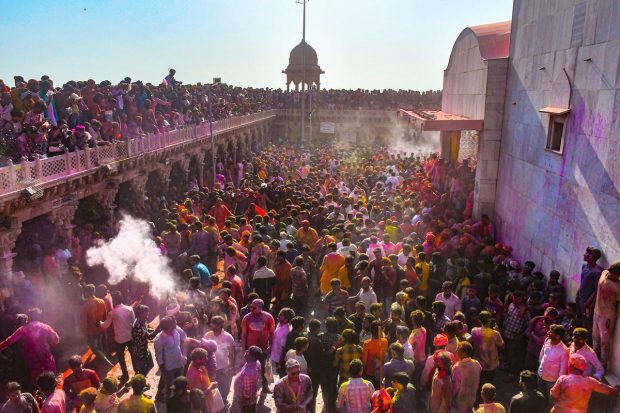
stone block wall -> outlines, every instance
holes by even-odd
[[[508,74],[499,165],[499,177],[495,211],[500,240],[513,246],[516,254],[521,260],[532,259],[545,274],[554,269],[561,272],[570,298],[574,297],[580,281],[579,276],[583,252],[588,245],[600,247],[604,254],[603,265],[620,260],[620,95],[618,88],[620,84],[620,2],[609,0],[565,0],[561,1],[515,0],[513,9],[511,55],[507,70]],[[538,111],[545,106],[568,107],[571,111],[566,122],[563,153],[559,154],[545,150],[549,116]],[[620,342],[617,346],[614,375],[620,377]]]

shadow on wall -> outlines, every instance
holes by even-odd
[[[573,296],[579,286],[583,252],[588,245],[599,247],[604,255],[601,265],[620,259],[620,215],[618,186],[620,181],[620,152],[608,136],[614,119],[597,111],[597,97],[603,93],[589,92],[584,96],[579,90],[573,90],[572,110],[565,135],[564,149],[562,157],[544,150],[546,131],[538,117],[538,109],[530,99],[520,78],[511,64],[508,82],[515,81],[509,91],[504,127],[505,132],[501,155],[497,213],[496,220],[501,241],[513,246],[516,257],[522,261],[532,259],[545,274],[554,269],[562,272],[569,296]],[[620,105],[615,101],[613,108],[620,111]]]

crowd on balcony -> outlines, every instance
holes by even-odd
[[[220,83],[187,85],[175,79],[175,72],[173,68],[161,83],[156,85],[126,78],[115,84],[106,80],[98,83],[91,79],[84,81],[70,81],[61,86],[57,84],[47,75],[38,80],[15,76],[12,88],[0,79],[0,167],[10,160],[17,163],[24,159],[32,160],[38,156],[53,156],[99,145],[105,145],[150,133],[165,131],[212,120],[245,115],[271,109],[291,108],[299,105],[300,93],[264,88],[244,88]],[[331,109],[395,109],[399,107],[436,107],[441,98],[440,91],[418,92],[414,91],[324,90],[319,107]]]

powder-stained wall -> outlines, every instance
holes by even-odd
[[[546,275],[555,268],[562,273],[571,299],[579,286],[583,252],[588,245],[598,246],[604,253],[603,264],[620,260],[620,98],[619,87],[620,29],[620,0],[564,0],[560,1],[514,0],[511,49],[504,113],[504,120],[495,218],[501,239],[514,247],[515,254],[522,260],[532,259]],[[567,107],[571,110],[566,125],[563,154],[545,150],[549,115],[538,111],[546,106]],[[620,377],[620,349],[616,349],[615,374]]]

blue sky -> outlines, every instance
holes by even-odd
[[[11,84],[15,74],[39,79],[42,73],[61,83],[71,79],[120,80],[126,76],[150,82],[160,82],[171,66],[177,70],[177,78],[187,83],[208,82],[214,77],[221,77],[223,82],[245,86],[284,88],[285,76],[281,72],[287,65],[289,52],[301,39],[302,5],[289,0],[0,0],[0,57],[0,78]],[[317,50],[320,64],[326,73],[322,78],[322,86],[328,88],[398,88],[423,90],[441,88],[442,76],[455,39],[464,27],[511,19],[512,0],[310,0],[307,6],[307,42]]]

